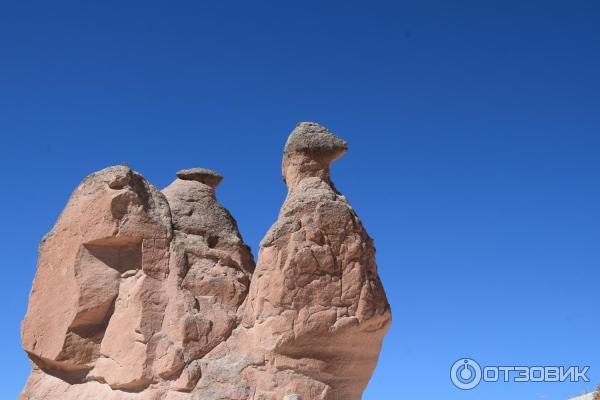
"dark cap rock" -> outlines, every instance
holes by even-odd
[[[223,179],[222,175],[214,171],[208,169],[202,168],[192,168],[188,169],[184,169],[177,172],[176,175],[179,179],[197,181],[205,184],[214,188],[216,188]]]
[[[347,142],[334,134],[326,128],[317,123],[311,122],[300,122],[292,132],[288,138],[287,142],[284,149],[284,153],[288,154],[298,152],[305,153],[309,155],[324,156],[332,160],[340,157],[347,151],[348,147]]]

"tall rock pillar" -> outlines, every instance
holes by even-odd
[[[290,135],[284,150],[282,170],[289,192],[276,221],[261,243],[256,270],[252,280],[242,323],[249,335],[240,343],[243,350],[260,349],[266,353],[264,367],[248,370],[246,379],[254,384],[255,399],[278,399],[291,395],[310,400],[359,400],[375,367],[383,338],[391,322],[391,311],[376,268],[374,244],[356,214],[343,195],[336,190],[330,178],[330,164],[347,151],[347,143],[320,125],[313,123],[300,123]]]

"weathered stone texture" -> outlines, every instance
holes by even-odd
[[[160,192],[138,173],[125,166],[111,167],[88,176],[76,189],[51,232],[41,241],[37,271],[22,329],[23,347],[33,362],[32,372],[20,399],[197,400],[359,400],[373,370],[392,315],[376,268],[374,244],[347,200],[332,186],[329,165],[347,151],[347,143],[316,123],[302,123],[291,133],[284,150],[282,169],[289,192],[276,221],[261,243],[256,270],[250,248],[244,243],[232,216],[217,200],[214,193],[223,176],[201,167],[178,171],[176,181]]]

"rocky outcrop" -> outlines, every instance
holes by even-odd
[[[51,232],[40,243],[38,266],[22,331],[23,347],[34,364],[32,372],[20,399],[259,400],[323,400],[360,399],[373,370],[392,315],[376,270],[374,245],[353,209],[330,181],[329,165],[347,151],[347,143],[316,123],[301,123],[291,134],[284,149],[283,174],[289,192],[278,219],[261,242],[256,270],[250,248],[244,243],[232,215],[216,200],[215,191],[223,176],[201,167],[178,171],[176,181],[160,192],[138,173],[125,166],[111,167],[88,176],[76,189]]]

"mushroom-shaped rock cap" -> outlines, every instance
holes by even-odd
[[[223,179],[222,175],[214,171],[208,169],[202,168],[191,168],[189,169],[184,169],[177,172],[176,175],[179,179],[197,181],[205,184],[212,187],[212,188],[216,188]]]
[[[284,149],[284,153],[288,154],[300,152],[312,156],[323,157],[330,161],[332,161],[342,156],[347,151],[348,147],[347,142],[337,136],[321,125],[313,122],[300,122],[289,136]]]

